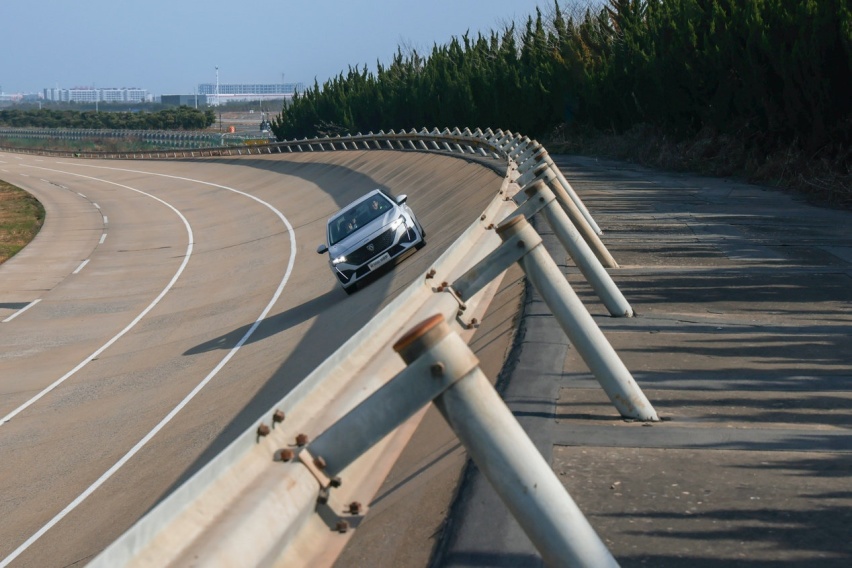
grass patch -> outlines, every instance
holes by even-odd
[[[13,256],[31,241],[39,231],[44,221],[45,213],[42,204],[32,196],[23,190],[0,180],[0,265]]]

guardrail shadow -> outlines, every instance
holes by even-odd
[[[245,343],[249,344],[263,340],[294,327],[319,315],[325,310],[346,299],[342,292],[335,288],[322,295],[314,298],[300,305],[264,319],[255,331]],[[246,334],[253,324],[247,324],[228,333],[206,342],[186,351],[183,355],[192,355],[220,349],[228,350],[234,347]]]

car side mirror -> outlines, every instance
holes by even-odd
[[[399,195],[396,199],[397,204],[404,204],[407,200],[407,195],[405,194],[401,194],[403,195]]]
[[[319,245],[316,251],[319,254],[323,254],[327,252],[328,250],[328,246],[327,248],[326,244],[323,244]]]

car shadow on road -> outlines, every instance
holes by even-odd
[[[265,339],[291,328],[319,315],[325,310],[345,299],[345,294],[336,287],[324,294],[306,302],[260,321],[257,327],[244,343],[251,343]],[[252,323],[242,326],[230,332],[198,345],[186,351],[183,355],[191,355],[208,352],[219,349],[230,350],[240,343],[256,324]]]

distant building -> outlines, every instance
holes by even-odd
[[[203,83],[198,85],[198,97],[204,97],[204,103],[214,105],[218,103],[224,104],[230,101],[257,101],[270,100],[291,99],[296,92],[304,92],[304,85],[300,83],[272,84],[219,84],[217,94],[217,83]]]
[[[152,97],[146,89],[132,88],[105,88],[83,87],[75,87],[70,89],[48,88],[44,89],[43,94],[45,100],[60,102],[78,102],[83,103],[106,102],[131,102],[135,103],[152,101]]]
[[[195,108],[198,105],[208,105],[206,98],[198,95],[162,95],[160,98],[160,102],[164,105],[177,107],[182,106],[186,106]]]

